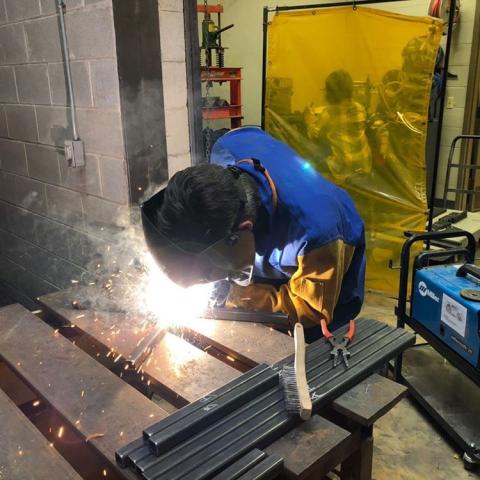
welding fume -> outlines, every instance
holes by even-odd
[[[283,312],[287,314],[292,325],[300,322],[305,328],[305,338],[309,343],[322,336],[321,323],[323,319],[334,330],[355,318],[360,311],[364,296],[365,260],[364,224],[348,194],[325,178],[288,146],[255,127],[243,127],[231,131],[220,138],[212,148],[211,163],[190,167],[175,174],[164,189],[160,191],[142,205],[142,221],[147,244],[155,260],[169,278],[183,287],[214,282],[212,303],[254,311]]]

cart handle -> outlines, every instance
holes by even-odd
[[[480,268],[474,265],[470,264],[463,264],[457,271],[456,276],[459,277],[464,277],[468,274],[474,277],[479,280],[480,280]]]

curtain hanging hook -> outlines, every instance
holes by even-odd
[[[356,0],[353,0],[352,3],[352,8],[353,10],[357,10]]]

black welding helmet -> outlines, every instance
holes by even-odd
[[[170,279],[181,286],[187,287],[195,284],[211,282],[227,278],[233,278],[241,272],[252,268],[255,255],[255,244],[253,232],[246,230],[233,231],[214,243],[207,245],[193,241],[173,242],[156,228],[156,216],[164,201],[165,188],[141,205],[143,229],[148,248],[159,265]]]

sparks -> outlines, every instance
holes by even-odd
[[[105,469],[103,469],[103,473],[102,471],[104,477],[108,476],[107,475],[107,470]]]
[[[150,254],[145,254],[143,261],[146,271],[146,275],[136,286],[136,302],[139,308],[147,314],[153,314],[157,320],[157,324],[162,327],[188,326],[195,322],[203,311],[208,308],[212,284],[205,284],[184,288],[174,283],[164,274]]]
[[[58,431],[57,436],[58,438],[62,438],[64,431],[64,426],[61,426]]]
[[[232,357],[227,355],[226,357],[229,361],[233,362],[236,360]]]
[[[34,401],[32,405],[35,407],[36,407],[41,403],[39,402],[41,401],[38,400]]]

